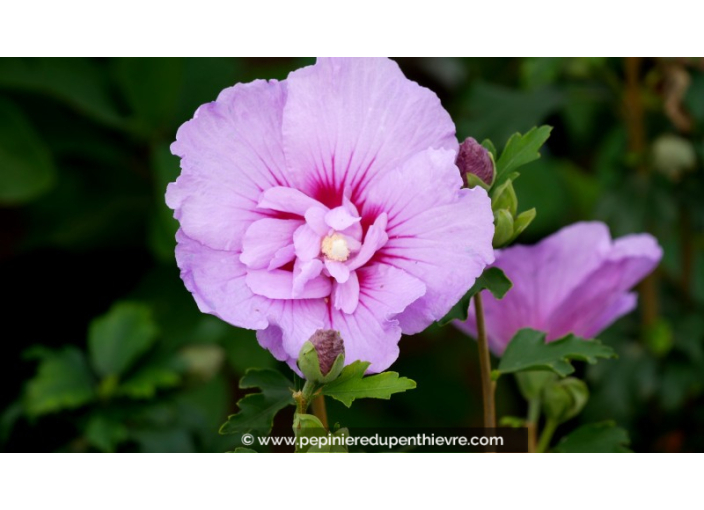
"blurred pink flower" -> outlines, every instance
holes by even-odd
[[[260,344],[293,367],[301,346],[319,329],[339,330],[344,341],[347,361],[371,361],[371,371],[384,371],[397,357],[401,333],[415,334],[446,314],[493,259],[493,221],[489,197],[483,189],[464,189],[455,161],[458,148],[454,124],[434,93],[405,78],[395,62],[387,59],[320,59],[315,65],[292,72],[284,82],[258,80],[223,90],[216,101],[199,107],[193,119],[181,126],[171,150],[181,158],[182,175],[168,187],[166,199],[180,223],[176,255],[182,278],[203,312],[211,313],[236,326],[257,330]]]
[[[650,234],[627,235],[612,242],[607,225],[597,222],[582,222],[566,227],[533,246],[516,246],[496,251],[496,259],[493,266],[501,268],[514,285],[502,300],[498,300],[485,290],[482,294],[487,335],[492,352],[500,355],[518,330],[527,327],[546,332],[548,341],[560,338],[571,332],[585,338],[593,338],[617,319],[633,310],[636,306],[637,295],[629,290],[654,269],[662,258],[662,249]],[[470,305],[468,321],[454,323],[461,329],[476,336],[474,306]]]

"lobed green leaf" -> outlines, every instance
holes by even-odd
[[[520,167],[540,158],[540,154],[539,150],[549,137],[553,127],[544,125],[540,127],[534,127],[524,134],[516,133],[509,138],[497,162],[497,175],[495,185],[496,187],[505,181],[511,173]]]
[[[503,374],[537,370],[550,370],[563,377],[569,375],[575,370],[570,362],[574,360],[585,361],[592,364],[597,362],[599,358],[606,359],[618,357],[610,347],[604,345],[596,339],[586,340],[570,334],[560,339],[550,342],[546,342],[546,333],[526,328],[518,331],[506,348],[501,358],[498,368],[493,374],[494,380]]]
[[[228,421],[221,426],[219,434],[234,434],[245,433],[255,429],[259,430],[263,433],[267,433],[272,429],[274,416],[282,409],[289,405],[294,405],[291,388],[294,384],[276,370],[268,369],[249,369],[242,378],[240,382],[240,388],[260,388],[262,392],[247,395],[238,402],[239,412],[228,417]]]
[[[21,110],[8,100],[0,99],[0,165],[0,205],[19,205],[39,197],[51,189],[56,182],[56,170],[49,149]]]
[[[359,361],[355,361],[343,369],[339,377],[322,388],[322,394],[329,396],[341,402],[349,408],[353,401],[360,398],[368,398],[389,399],[393,393],[403,392],[416,387],[415,381],[401,376],[395,372],[386,372],[365,377],[364,374],[371,363]]]
[[[616,426],[614,422],[609,421],[583,425],[564,438],[551,450],[556,453],[629,453],[632,451],[627,447],[630,443],[630,439],[626,430]]]
[[[82,352],[74,347],[67,347],[59,351],[44,351],[36,375],[27,383],[25,397],[25,404],[28,414],[36,416],[66,409],[77,408],[95,399],[94,380],[86,360]]]
[[[92,321],[89,328],[88,346],[92,363],[96,371],[103,377],[122,375],[148,349],[153,345],[158,333],[157,327],[152,318],[150,308],[144,304],[129,302],[123,302],[115,305],[104,315]]]

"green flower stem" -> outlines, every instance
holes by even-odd
[[[529,453],[536,453],[537,436],[538,422],[540,417],[541,401],[540,397],[536,397],[528,400],[528,412],[526,424],[528,431],[528,449]]]
[[[302,389],[302,390],[295,392],[293,396],[297,403],[297,414],[306,414],[309,406],[313,400],[317,389],[317,385],[310,381],[306,381]]]
[[[495,383],[491,377],[491,360],[485,328],[484,317],[481,293],[477,293],[473,298],[475,308],[476,316],[480,369],[482,393],[483,397],[484,425],[487,428],[495,428],[496,424],[495,403],[494,399]]]
[[[329,429],[328,422],[325,398],[322,394],[314,398],[312,403],[313,413],[321,422],[325,428],[325,429]]]
[[[545,453],[550,446],[550,442],[559,424],[556,420],[548,419],[541,435],[537,448],[537,453]]]

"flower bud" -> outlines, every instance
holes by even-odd
[[[498,248],[508,243],[513,238],[514,226],[513,218],[509,211],[502,209],[494,212],[495,231],[493,239],[493,247]]]
[[[513,185],[512,180],[509,179],[492,191],[492,209],[495,211],[502,209],[506,209],[510,213],[512,217],[515,217],[518,205],[518,200]]]
[[[523,397],[527,400],[535,399],[540,397],[544,387],[555,382],[559,378],[555,373],[548,371],[528,371],[526,372],[518,372],[516,375],[519,389]]]
[[[460,171],[464,181],[471,187],[483,184],[486,189],[493,183],[495,175],[495,166],[491,153],[473,138],[469,137],[460,145],[456,163]]]
[[[546,386],[543,391],[543,410],[547,418],[562,423],[574,417],[579,414],[586,404],[589,397],[589,393],[587,385],[582,380],[571,377],[567,377]]]
[[[317,330],[309,340],[305,342],[299,354],[298,365],[307,380],[319,383],[326,383],[335,379],[340,373],[344,365],[344,342],[338,331],[330,330]]]
[[[318,355],[320,364],[320,368],[323,375],[327,375],[330,371],[338,355],[344,354],[344,343],[338,331],[330,330],[317,330],[309,340],[314,346]]]

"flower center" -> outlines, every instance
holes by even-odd
[[[333,261],[343,262],[348,259],[350,252],[347,242],[344,236],[338,233],[335,233],[322,239],[321,249],[326,258]]]

